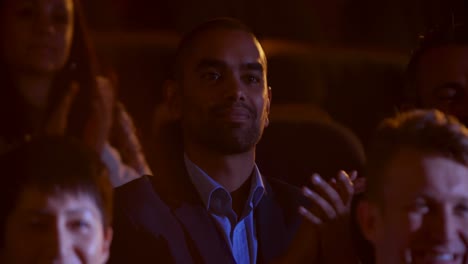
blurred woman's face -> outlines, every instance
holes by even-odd
[[[38,263],[96,264],[102,264],[107,261],[109,254],[109,249],[112,237],[112,229],[103,225],[103,218],[95,202],[89,195],[84,193],[78,194],[70,193],[48,194],[33,188],[27,188],[20,197],[13,212],[8,216],[5,228],[5,247],[2,253],[3,263],[27,264]]]
[[[1,22],[0,27],[0,38],[4,43],[0,43],[1,51],[1,55],[10,69],[27,73],[46,74],[52,74],[63,68],[69,56],[72,42],[74,21],[74,8],[72,0],[3,0],[0,17]]]

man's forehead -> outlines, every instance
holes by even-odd
[[[424,195],[431,196],[432,194],[443,193],[447,198],[449,193],[457,197],[461,195],[468,194],[468,167],[457,162],[449,158],[436,153],[419,151],[406,148],[399,152],[389,164],[388,168],[384,171],[386,184],[388,188],[384,189],[386,193],[390,192],[398,196],[405,196]]]
[[[252,34],[241,30],[215,29],[200,33],[193,41],[191,47],[186,54],[186,58],[193,63],[198,63],[205,60],[230,62],[242,64],[251,63],[259,63],[266,68],[266,56],[260,44]]]

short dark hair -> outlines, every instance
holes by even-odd
[[[451,25],[438,26],[419,36],[419,43],[416,49],[412,53],[406,69],[406,87],[404,93],[404,100],[408,103],[413,104],[418,107],[421,107],[420,95],[416,83],[419,72],[420,63],[421,59],[426,52],[432,49],[449,45],[459,45],[468,46],[468,26],[465,24],[457,24]]]
[[[26,188],[31,187],[48,194],[59,195],[67,193],[88,195],[95,203],[101,214],[104,228],[112,225],[113,192],[106,167],[102,163],[96,153],[74,140],[56,137],[37,138],[7,153],[0,157],[0,170],[3,175],[2,179],[3,183],[0,192],[0,236],[0,242],[3,242],[6,220],[9,215],[14,209],[22,192]]]
[[[215,30],[223,29],[227,30],[242,31],[252,35],[255,39],[256,38],[255,34],[249,27],[239,20],[233,18],[225,17],[220,17],[205,22],[200,24],[184,34],[180,40],[174,55],[174,61],[172,67],[172,71],[171,78],[175,80],[179,80],[182,76],[182,69],[183,61],[187,55],[190,49],[198,38],[204,33]]]
[[[365,167],[365,175],[367,178],[367,195],[370,200],[377,202],[381,202],[381,192],[384,184],[383,173],[391,159],[403,148],[408,148],[443,156],[455,161],[465,166],[468,166],[468,129],[460,123],[457,119],[438,110],[414,110],[409,112],[399,113],[395,117],[384,120],[379,127],[369,148],[367,163]]]

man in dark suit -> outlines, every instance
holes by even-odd
[[[253,33],[239,22],[231,19],[217,19],[201,25],[186,35],[182,40],[176,53],[174,78],[167,82],[167,105],[172,118],[180,125],[182,145],[180,150],[170,149],[175,156],[160,164],[158,176],[136,180],[116,190],[116,222],[112,261],[117,262],[147,263],[158,262],[195,263],[269,263],[284,255],[297,231],[300,221],[298,210],[301,200],[308,196],[315,206],[300,211],[306,213],[308,218],[319,222],[339,218],[346,213],[353,190],[352,182],[345,172],[335,180],[335,189],[317,175],[313,178],[314,189],[304,188],[303,193],[293,187],[261,175],[255,163],[255,147],[268,123],[271,95],[266,79],[267,65],[265,53]],[[318,231],[310,231],[310,248],[319,248]]]

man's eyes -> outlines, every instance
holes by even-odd
[[[456,204],[454,210],[456,215],[462,216],[464,217],[468,217],[468,205],[466,204]]]
[[[33,217],[25,222],[26,228],[32,231],[43,232],[56,228],[60,225],[57,221],[60,221],[52,218],[42,217]],[[92,221],[85,219],[78,218],[76,219],[72,219],[66,220],[65,224],[67,229],[73,232],[86,232],[92,228]]]
[[[244,76],[245,81],[250,84],[256,84],[261,83],[262,79],[261,77],[253,74],[249,74],[249,75]]]
[[[201,73],[201,79],[212,82],[215,81],[219,81],[223,79],[225,77],[220,72],[216,71],[208,71]],[[263,79],[262,76],[261,76],[254,74],[245,74],[240,77],[240,78],[245,84],[249,84],[249,85],[262,83]]]
[[[435,94],[437,100],[442,101],[449,102],[461,99],[465,96],[465,92],[464,92],[463,88],[455,85],[452,85],[441,88]]]
[[[413,213],[420,214],[424,214],[434,212],[434,213],[438,212],[441,213],[444,209],[435,205],[430,205],[424,202],[423,202],[417,201],[419,202],[415,202],[407,207],[408,212]],[[452,213],[457,216],[468,218],[468,204],[462,203],[457,204],[453,205]]]
[[[201,74],[201,78],[205,80],[211,81],[215,81],[220,79],[221,78],[221,74],[217,72],[205,72]]]
[[[443,100],[447,100],[452,99],[456,96],[457,92],[458,91],[454,88],[446,88],[441,90],[437,93],[437,95],[438,99]]]
[[[83,232],[88,231],[92,227],[90,222],[86,220],[82,219],[77,219],[75,220],[68,221],[70,222],[66,225],[68,225],[69,229],[75,232]]]
[[[430,208],[429,208],[428,204],[422,201],[416,201],[408,206],[407,208],[409,212],[418,213],[425,213],[429,212]]]

